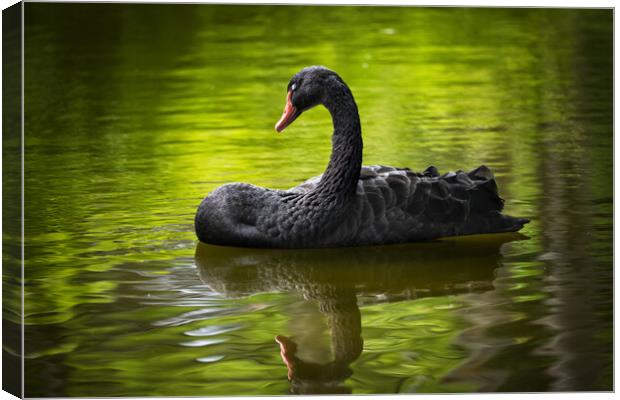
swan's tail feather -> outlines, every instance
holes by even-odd
[[[471,171],[467,172],[459,171],[447,173],[436,178],[439,174],[436,168],[430,167],[420,175],[432,180],[443,181],[444,185],[432,185],[432,194],[441,194],[439,189],[449,190],[450,196],[430,196],[426,211],[432,218],[433,222],[440,220],[446,224],[452,224],[456,234],[464,234],[510,232],[521,230],[529,220],[525,218],[517,218],[501,214],[504,207],[504,200],[499,196],[498,187],[493,172],[487,167],[483,165]],[[453,214],[462,209],[462,225],[454,224],[458,217]],[[436,209],[442,212],[429,213],[427,212]],[[456,207],[462,205],[467,205],[463,208]],[[448,209],[454,213],[447,212]]]
[[[489,232],[513,232],[522,229],[524,225],[528,223],[530,219],[512,217],[501,213],[504,207],[504,200],[499,196],[498,187],[493,172],[487,167],[483,165],[466,174],[474,183],[474,187],[470,190],[470,197],[471,201],[470,210],[473,211],[485,220],[486,230]]]
[[[529,219],[512,217],[507,215],[503,215],[498,211],[492,211],[482,214],[475,214],[470,217],[463,230],[458,233],[462,235],[488,233],[497,233],[516,232],[523,228],[529,222]]]
[[[519,230],[523,228],[525,224],[529,223],[531,221],[526,218],[513,217],[506,215],[498,214],[499,218],[497,226],[497,232],[514,232]]]

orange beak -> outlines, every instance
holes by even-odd
[[[280,120],[276,123],[275,128],[276,132],[281,132],[289,125],[298,117],[300,113],[298,113],[296,108],[292,104],[291,99],[292,95],[292,91],[289,91],[287,95],[287,100],[286,105]]]

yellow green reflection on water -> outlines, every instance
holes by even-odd
[[[600,390],[611,390],[612,274],[612,13],[608,10],[494,9],[76,4],[26,3],[26,128],[26,396],[249,395],[253,394]],[[327,110],[317,108],[306,113],[281,136],[272,131],[284,105],[286,84],[294,72],[315,63],[335,69],[351,87],[359,106],[363,129],[365,164],[385,164],[421,170],[432,164],[444,171],[487,165],[495,171],[507,213],[532,218],[522,238],[478,239],[377,249],[260,253],[196,247],[192,217],[202,197],[223,183],[238,181],[285,189],[322,172],[329,155],[331,123]],[[298,346],[298,365],[291,383],[275,335],[290,337]],[[313,363],[324,366],[325,375],[316,379]]]

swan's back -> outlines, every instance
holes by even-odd
[[[467,173],[460,171],[440,175],[435,167],[429,167],[422,173],[417,173],[405,168],[397,168],[377,165],[362,167],[355,200],[351,205],[350,219],[334,233],[334,239],[353,245],[397,243],[468,234],[518,231],[528,219],[508,217],[500,213],[503,207],[503,200],[499,197],[493,173],[484,165]],[[322,176],[317,176],[306,181],[289,191],[299,193],[306,193],[315,189]]]

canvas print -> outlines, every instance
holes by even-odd
[[[3,11],[3,125],[3,390],[24,397],[243,396],[251,395],[613,391],[613,9],[507,8],[196,4],[19,3]]]

